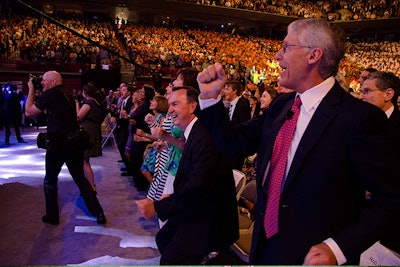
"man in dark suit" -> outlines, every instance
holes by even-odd
[[[174,183],[174,193],[170,196],[155,202],[148,199],[137,201],[139,209],[148,219],[156,214],[163,221],[168,220],[156,236],[156,241],[161,254],[160,264],[177,265],[187,264],[198,265],[208,253],[226,248],[238,239],[238,217],[233,174],[225,159],[216,148],[206,130],[198,120],[194,113],[198,106],[198,91],[191,87],[175,87],[168,100],[170,106],[169,111],[174,120],[174,124],[184,131],[186,141],[183,149],[182,156]]]
[[[345,52],[345,33],[332,24],[321,19],[305,19],[293,21],[290,25],[282,47],[275,56],[282,69],[279,84],[296,91],[279,97],[263,115],[241,124],[238,128],[231,126],[218,96],[226,80],[226,76],[221,65],[217,63],[202,71],[197,78],[201,92],[199,119],[209,131],[219,149],[226,153],[258,153],[257,193],[256,214],[250,260],[251,264],[317,265],[358,264],[361,253],[382,237],[399,212],[400,202],[399,195],[400,189],[398,176],[395,171],[395,160],[388,128],[388,123],[382,111],[349,95],[334,79],[339,63]],[[285,145],[290,149],[278,155],[279,166],[284,166],[280,181],[276,179],[275,151]],[[365,206],[365,189],[372,193],[371,205]],[[277,203],[276,212],[269,212],[267,207]],[[294,133],[287,135],[287,128],[292,125]],[[266,200],[277,195],[277,201]],[[278,183],[277,191],[269,190]],[[277,138],[282,136],[285,131],[286,138]]]
[[[22,122],[22,116],[21,101],[23,100],[23,96],[22,92],[17,92],[15,85],[10,85],[9,90],[5,89],[1,93],[5,101],[5,112],[4,116],[5,120],[5,144],[8,145],[10,144],[11,127],[14,127],[16,136],[19,143],[26,143],[22,137],[21,138],[21,133],[20,129]]]
[[[222,90],[222,96],[228,111],[228,115],[232,124],[236,125],[248,120],[251,118],[251,109],[250,104],[248,99],[242,96],[241,96],[243,89],[242,85],[238,81],[234,80],[228,80]],[[244,155],[231,155],[232,163],[232,167],[241,171],[244,163],[245,157]]]
[[[127,172],[122,172],[121,175],[126,176],[130,175],[129,171],[130,169],[130,163],[128,159],[125,154],[125,149],[128,138],[129,128],[129,120],[128,115],[133,104],[131,94],[131,89],[126,83],[121,83],[120,88],[121,95],[122,101],[117,121],[117,146],[120,153],[121,158],[124,163],[125,167],[123,170],[127,170]]]
[[[242,85],[237,81],[231,80],[227,81],[222,91],[223,100],[227,103],[228,112],[230,119],[233,124],[238,124],[245,121],[249,120],[251,117],[251,113],[249,100],[246,98],[241,96],[243,89]]]
[[[359,98],[364,101],[372,104],[384,111],[389,121],[391,133],[395,136],[395,141],[392,146],[392,147],[399,157],[400,155],[400,112],[397,108],[396,103],[400,88],[400,79],[392,73],[388,72],[374,71],[376,72],[372,72],[363,79],[363,83],[360,89],[360,93]],[[382,244],[399,253],[400,253],[400,243],[398,239],[400,235],[398,225],[400,225],[399,217],[397,220],[392,222],[394,232],[392,232],[381,240]],[[368,194],[368,203],[370,197]]]
[[[396,151],[400,153],[400,113],[397,107],[397,99],[399,94],[400,88],[400,79],[392,73],[388,72],[375,71],[377,72],[372,72],[364,78],[363,83],[360,89],[360,93],[359,98],[364,101],[372,104],[384,111],[386,115],[389,120],[390,126],[396,138],[397,138],[395,147]]]

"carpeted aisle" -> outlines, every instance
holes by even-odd
[[[101,226],[96,223],[95,218],[90,216],[85,206],[77,188],[64,165],[63,169],[59,177],[59,199],[61,224],[57,226],[52,226],[41,222],[41,218],[45,211],[43,190],[44,164],[44,150],[36,148],[35,139],[39,130],[34,127],[24,129],[23,136],[27,144],[17,143],[14,136],[11,137],[10,146],[4,146],[4,129],[0,131],[0,265],[142,265],[159,265],[159,255],[154,238],[158,230],[157,220],[145,220],[137,210],[134,200],[145,197],[134,189],[131,183],[131,178],[120,176],[119,154],[115,147],[109,146],[104,148],[102,157],[91,159],[91,163],[94,170],[99,200],[103,207],[108,221],[105,226]]]

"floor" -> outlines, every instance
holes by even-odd
[[[159,228],[156,219],[146,220],[142,217],[134,203],[135,199],[145,198],[143,194],[135,190],[130,177],[124,177],[120,175],[119,153],[116,148],[110,145],[104,147],[103,156],[91,159],[91,163],[95,173],[95,179],[99,200],[103,207],[108,221],[105,226],[98,225],[95,220],[88,212],[85,206],[77,188],[64,165],[59,178],[59,199],[61,222],[59,226],[54,226],[42,223],[41,218],[45,212],[43,188],[44,166],[45,151],[36,147],[35,139],[39,131],[45,131],[35,127],[23,128],[22,136],[27,143],[18,143],[12,133],[9,146],[4,145],[4,129],[0,131],[0,265],[143,265],[158,265],[160,256],[155,243],[155,236]]]
[[[23,128],[22,136],[27,143],[18,143],[13,131],[10,140],[10,145],[4,145],[4,130],[0,129],[0,266],[11,265],[15,266],[30,265],[73,265],[94,266],[159,265],[160,256],[155,241],[155,236],[159,229],[157,219],[147,220],[142,217],[136,206],[134,201],[145,197],[144,192],[138,192],[133,185],[132,178],[119,175],[122,163],[117,162],[120,158],[118,151],[111,143],[103,148],[103,156],[91,159],[91,164],[95,174],[95,180],[99,200],[103,207],[108,223],[104,226],[97,224],[95,218],[90,215],[85,206],[77,188],[64,164],[64,166],[59,176],[59,191],[60,225],[56,226],[42,223],[41,218],[45,212],[43,188],[45,150],[36,148],[36,137],[39,132],[46,129],[31,127]],[[208,264],[219,265],[247,265],[230,250],[223,253]]]

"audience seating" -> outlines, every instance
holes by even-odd
[[[256,181],[254,180],[247,183],[240,196],[243,203],[248,203],[245,205],[239,206],[239,240],[234,243],[231,247],[234,252],[244,261],[247,262],[249,261],[249,257],[252,239],[252,236],[254,224],[254,218],[252,212],[252,210],[256,202]],[[242,207],[246,205],[248,207]]]
[[[246,177],[244,173],[236,169],[233,169],[233,173],[235,181],[236,191],[237,199],[238,201],[241,195],[243,190],[244,190],[246,183]]]
[[[115,146],[116,146],[116,142],[114,134],[114,131],[117,125],[116,122],[114,122],[112,121],[110,113],[108,113],[101,126],[102,138],[102,147],[103,147],[107,144],[108,140],[112,140],[112,145]]]

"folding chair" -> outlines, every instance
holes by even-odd
[[[237,200],[239,200],[241,194],[245,187],[246,183],[246,177],[244,173],[236,169],[233,169],[233,173],[235,181],[236,191]]]
[[[114,134],[114,131],[117,126],[117,123],[112,121],[111,116],[109,113],[104,120],[102,124],[102,149],[108,141],[110,138],[112,141],[112,145],[115,146],[116,146],[116,142]]]

